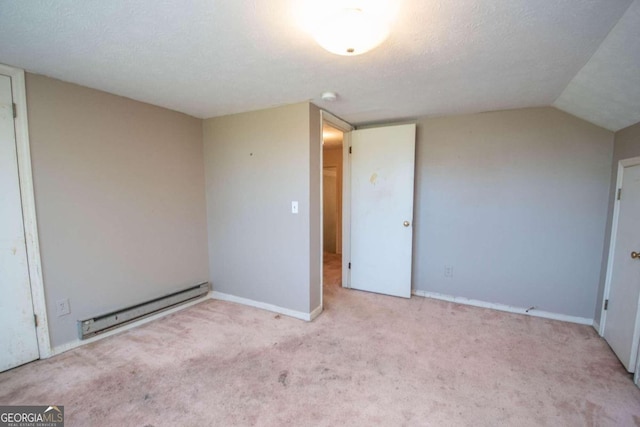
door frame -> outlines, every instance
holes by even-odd
[[[46,358],[52,355],[47,316],[45,295],[41,263],[32,172],[28,126],[26,87],[24,70],[0,64],[0,74],[11,77],[11,84],[13,101],[16,106],[16,117],[14,121],[18,169],[19,176],[23,219],[30,284],[34,314],[37,316],[36,334],[38,343],[39,357]]]
[[[323,141],[322,134],[322,127],[325,122],[338,129],[343,132],[343,153],[342,176],[342,266],[342,287],[350,288],[350,277],[348,268],[343,268],[348,264],[348,260],[350,249],[350,219],[350,164],[349,159],[350,133],[356,127],[323,109],[320,109],[321,118],[319,131],[321,136],[320,141],[321,158],[319,170],[320,180],[320,224],[323,225],[323,206],[322,208],[323,186],[322,182],[324,162],[322,146]],[[323,269],[323,252],[324,246],[323,237],[323,233],[320,233],[320,255],[321,257],[320,264]],[[323,277],[321,277],[320,284],[321,306],[323,306]]]
[[[637,357],[636,364],[633,381],[639,388],[640,386],[640,357]],[[640,341],[638,344],[638,354],[640,354]]]
[[[622,188],[625,168],[640,165],[640,157],[632,157],[634,158],[623,159],[618,162],[617,177],[616,185],[614,189],[614,207],[612,220],[611,233],[607,266],[601,311],[600,326],[598,332],[600,336],[604,336],[606,325],[607,312],[604,308],[604,302],[608,299],[610,294],[614,260],[615,256],[615,248],[617,237],[618,223],[620,211],[620,200],[618,200],[616,194],[618,190]],[[636,316],[636,331],[640,326],[640,316]],[[636,382],[638,380],[636,368]],[[635,362],[640,362],[639,357]],[[640,345],[639,343],[631,344],[634,345]],[[640,310],[640,303],[637,309]]]

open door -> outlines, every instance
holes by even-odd
[[[2,287],[2,297],[0,303],[0,372],[39,358],[39,352],[31,290],[25,233],[17,156],[11,77],[0,73],[0,201],[0,274],[0,283]]]
[[[351,164],[350,244],[350,288],[407,298],[411,297],[412,241],[415,154],[415,124],[408,124],[352,131],[350,136],[351,146],[350,160]]]
[[[607,282],[607,289],[605,293],[605,309],[603,313],[604,338],[629,372],[634,372],[638,355],[638,345],[640,338],[640,231],[637,225],[637,220],[640,216],[640,157],[629,161],[622,161],[619,168],[618,189],[612,236]]]

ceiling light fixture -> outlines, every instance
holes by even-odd
[[[339,9],[324,16],[314,27],[312,33],[318,44],[330,52],[340,55],[350,56],[360,55],[380,45],[389,36],[389,21],[379,13],[374,13],[359,7]]]
[[[327,50],[338,55],[351,56],[359,55],[371,50],[383,43],[389,35],[391,26],[398,14],[403,0],[298,0],[294,2],[293,15],[300,28],[311,35],[317,42],[321,46]]]

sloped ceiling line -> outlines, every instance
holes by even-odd
[[[640,121],[640,1],[635,0],[611,31],[587,63],[576,75],[554,103],[555,107],[595,124],[613,131],[623,129]]]

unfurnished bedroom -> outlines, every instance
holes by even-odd
[[[640,0],[492,1],[390,0],[162,1],[5,1],[0,2],[0,331],[0,426],[336,426],[640,426],[640,127]]]

